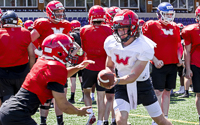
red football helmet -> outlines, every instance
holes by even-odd
[[[65,13],[64,12],[65,8],[64,8],[62,3],[58,1],[51,1],[47,4],[46,9],[46,11],[48,18],[57,22],[59,22],[65,17]],[[58,10],[62,10],[64,11],[60,13],[56,13],[54,12]]]
[[[105,12],[105,10],[103,9],[104,8],[98,5],[95,5],[91,7],[88,14],[88,18],[90,23],[92,23],[94,21],[101,21],[105,22],[106,17]]]
[[[33,28],[33,21],[32,20],[28,20],[24,23],[24,27],[29,30],[32,30]]]
[[[115,14],[121,10],[119,7],[114,6],[109,8],[108,8],[106,12],[106,18],[110,20],[112,20],[114,18]]]
[[[106,17],[108,21],[112,26],[113,24],[113,19],[116,13],[120,11],[121,9],[118,7],[113,6],[113,7],[108,8],[106,11]]]
[[[143,26],[145,22],[144,20],[140,19],[139,20],[139,26]]]
[[[73,46],[72,40],[68,36],[64,34],[58,33],[59,34],[54,34],[50,35],[44,39],[41,47],[43,51],[43,55],[46,56],[47,56],[53,59],[54,61],[54,59],[64,64],[68,63],[67,62],[73,65],[76,63],[77,63],[78,58],[74,56],[71,55],[73,51],[75,48]]]
[[[200,23],[200,6],[198,6],[195,11],[195,15],[196,19],[197,22]]]
[[[0,10],[0,18],[3,14],[3,13],[1,9]]]
[[[74,20],[72,21],[71,22],[71,30],[73,31],[75,29],[80,29],[81,28],[81,24],[78,20]]]
[[[129,40],[131,36],[132,37],[135,37],[137,32],[138,32],[139,22],[138,15],[132,11],[127,9],[125,9],[120,11],[114,16],[113,23],[113,28],[115,32],[114,37],[115,35],[116,40],[119,42],[125,42]],[[118,32],[119,27],[120,28],[128,28],[128,32],[125,34],[129,34],[128,35],[127,37],[122,39]],[[118,37],[121,39],[120,41],[118,38]],[[124,33],[123,35],[125,35]]]

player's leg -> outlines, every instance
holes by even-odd
[[[80,70],[78,73],[79,80],[81,84],[82,94],[82,98],[79,99],[80,102],[84,102],[84,97],[83,84],[82,74],[83,70]]]
[[[189,98],[189,94],[190,96],[189,91],[189,87],[192,81],[192,80],[185,77],[184,76],[184,81],[185,91],[183,95],[177,97],[182,98]]]
[[[165,89],[163,92],[162,97],[161,101],[162,99],[161,103],[161,107],[163,112],[165,116],[168,116],[168,113],[170,101],[170,91]]]
[[[165,89],[162,96],[161,108],[163,112],[165,117],[168,117],[168,114],[170,102],[170,91],[171,89],[175,89],[176,85],[177,69],[177,65],[175,64],[171,64],[166,66],[167,70],[167,74],[168,73],[166,78],[166,82]]]
[[[108,124],[108,120],[111,110],[115,111],[113,109],[114,94],[114,88],[110,89],[112,90],[106,90],[105,103],[105,108],[104,121],[104,125],[107,125]],[[112,118],[115,118],[115,116],[112,116]]]
[[[154,89],[156,95],[159,103],[161,106],[161,100],[163,92],[163,91],[165,87],[166,74],[165,73],[161,73],[164,69],[165,68],[164,65],[161,69],[157,69],[153,64],[152,67],[152,71],[151,76],[152,82]]]
[[[92,106],[92,101],[90,96],[91,90],[91,89],[93,85],[96,81],[97,80],[97,76],[98,72],[97,71],[93,71],[86,69],[85,68],[82,75],[83,81],[83,86],[84,96],[84,100],[85,106]],[[94,117],[94,113],[92,109],[91,107],[90,109],[86,110],[92,114],[89,114],[89,118],[86,124],[87,125],[93,124],[96,120],[95,115]]]
[[[103,119],[105,112],[105,100],[104,102],[105,95],[105,91],[98,91],[97,89],[97,104],[98,114],[98,118],[97,125],[102,125],[103,121]]]
[[[54,107],[56,115],[58,125],[64,125],[63,118],[63,113],[58,107],[55,101],[55,98],[54,100]],[[68,85],[66,82],[64,89],[65,94],[67,97],[67,89]]]
[[[49,111],[50,105],[52,99],[49,99],[49,101],[48,99],[44,105],[40,105],[40,125],[46,125],[46,122]]]
[[[191,65],[191,69],[193,73],[192,79],[193,91],[194,92],[196,93],[196,97],[195,101],[198,115],[199,115],[199,124],[200,122],[200,76],[199,78],[200,74],[200,68],[195,66],[196,65]]]
[[[74,74],[74,75],[70,77],[71,85],[71,96],[68,101],[73,104],[75,103],[74,96],[75,96],[76,84],[76,77],[77,73]]]
[[[116,121],[117,125],[127,125],[128,116],[130,109],[130,104],[126,101],[122,99],[115,99],[114,104],[114,108]]]
[[[181,67],[178,67],[178,74],[180,78],[180,86],[179,90],[174,93],[178,94],[183,94],[185,90],[184,85],[184,81],[183,70],[183,66],[179,66]]]
[[[95,97],[94,97],[96,85],[95,83],[92,87],[91,96],[92,102],[95,102]]]

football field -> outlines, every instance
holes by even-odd
[[[195,125],[199,124],[198,116],[195,104],[195,95],[192,91],[191,93],[190,91],[191,95],[189,98],[178,98],[178,95],[172,96],[171,99],[169,111],[169,116],[168,114],[169,119],[173,124],[174,125]],[[141,105],[139,105],[136,110],[134,110],[130,111],[129,117],[128,121],[133,125],[151,125],[152,121],[152,120],[149,116],[145,108]],[[67,125],[85,125],[88,119],[88,115],[87,117],[79,117],[75,115],[72,115],[64,114],[63,118],[64,120],[64,124]],[[82,97],[80,82],[77,78],[77,84],[75,96],[75,102],[74,106],[79,107],[83,107],[85,103],[77,101]],[[50,125],[57,125],[56,116],[53,108],[51,108],[47,119],[47,124]],[[38,111],[32,118],[35,119],[38,124],[40,124],[40,116]],[[95,113],[97,119],[97,105],[95,101],[92,106]],[[67,99],[69,99],[71,94],[70,87],[70,83],[69,81],[68,86]],[[179,78],[178,76],[177,78],[177,86],[175,90],[173,91],[178,91],[180,85]],[[111,120],[111,118],[109,118],[109,123]],[[93,124],[96,125],[97,121]],[[96,97],[96,91],[95,93],[95,99]]]

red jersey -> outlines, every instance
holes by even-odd
[[[53,90],[47,89],[47,84],[50,82],[55,82],[59,83],[64,86],[67,80],[67,70],[65,66],[61,63],[57,61],[51,60],[47,60],[40,58],[39,57],[37,61],[27,76],[23,84],[22,83],[22,88],[23,88],[37,95],[41,103],[42,104],[43,104],[49,99],[53,98],[52,91]]]
[[[82,46],[83,50],[85,51],[87,55],[86,56],[88,60],[92,60],[95,61],[95,64],[90,64],[85,68],[94,71],[102,71],[100,70],[105,69],[105,62],[107,57],[106,53],[104,49],[104,42],[107,37],[111,35],[112,35],[112,31],[110,27],[102,24],[102,25],[97,26],[93,25],[87,25],[82,28],[81,29],[80,34]]]
[[[70,32],[71,28],[71,26],[70,22],[69,22],[66,20],[62,21],[57,24],[52,23],[49,19],[45,18],[40,18],[36,20],[35,20],[33,25],[33,29],[36,29],[40,35],[40,37],[38,39],[39,44],[41,45],[44,39],[48,36],[52,34],[60,33],[67,34]]]
[[[149,38],[157,44],[157,46],[158,47],[154,48],[155,52],[155,57],[159,59],[159,60],[163,60],[164,64],[175,64],[179,62],[178,59],[177,50],[178,52],[178,47],[181,42],[180,34],[180,30],[178,26],[174,23],[166,25],[163,24],[159,21],[155,21],[149,20],[151,21],[148,21],[143,25],[142,30],[143,34]]]
[[[12,67],[27,64],[29,60],[28,59],[28,47],[31,42],[31,36],[30,31],[27,30],[27,29],[20,27],[16,27],[14,28],[0,28],[0,63],[0,67]]]
[[[182,31],[182,36],[184,40],[186,46],[187,45],[191,44],[191,52],[190,50],[191,57],[190,61],[191,65],[196,65],[194,66],[200,67],[200,57],[199,59],[200,53],[200,33],[199,24],[195,23],[197,24],[192,24],[185,27],[184,28]]]

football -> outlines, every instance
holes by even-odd
[[[101,70],[98,74],[97,80],[99,85],[100,86],[106,88],[108,88],[114,84],[115,76],[115,75],[111,70],[107,68],[108,69]]]

